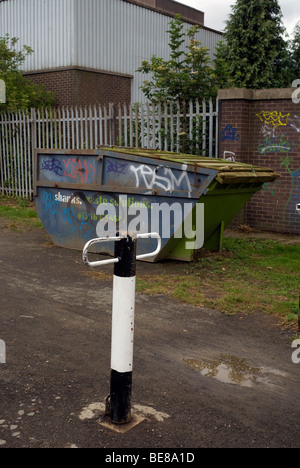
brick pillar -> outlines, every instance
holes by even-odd
[[[249,126],[250,110],[252,94],[252,90],[240,89],[236,89],[232,90],[220,90],[219,95],[221,114],[220,157],[227,159],[231,155],[224,152],[234,153],[234,156],[237,161],[248,163],[249,161]]]
[[[221,122],[220,145],[220,157],[225,159],[232,158],[239,162],[250,163],[249,158],[249,139],[250,111],[252,94],[252,90],[240,89],[232,90],[220,90],[218,96],[220,103]],[[231,226],[233,228],[247,223],[247,206],[238,214]]]
[[[296,234],[300,235],[300,216],[296,208],[300,200],[300,103],[292,102],[292,96],[295,89],[289,88],[287,89],[257,90],[233,89],[219,91],[219,96],[221,113],[220,120],[221,131],[220,138],[220,156],[227,158],[231,156],[228,152],[233,152],[236,161],[274,169],[281,176],[274,184],[266,184],[249,202],[244,210],[234,222],[233,226],[240,224],[247,224],[254,228],[271,231]]]

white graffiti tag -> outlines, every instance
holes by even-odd
[[[190,194],[192,190],[186,165],[183,165],[180,173],[178,177],[176,176],[171,168],[163,166],[151,167],[143,164],[136,167],[132,165],[129,169],[135,174],[136,180],[136,187],[139,188],[144,186],[147,190],[151,190],[156,188],[161,189],[172,194],[175,190],[186,191]]]
[[[290,124],[289,122],[290,127],[291,127],[298,133],[300,133],[300,117],[296,115],[294,115],[294,117],[290,119]]]

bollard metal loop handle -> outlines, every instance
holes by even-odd
[[[119,262],[119,258],[116,258],[105,260],[93,262],[89,262],[88,258],[88,254],[89,248],[93,245],[99,243],[115,241],[114,242],[120,241],[123,237],[105,237],[101,238],[96,238],[91,240],[84,246],[83,253],[83,263],[89,267],[94,267],[106,265],[110,264],[114,264]]]
[[[162,245],[162,241],[160,235],[157,233],[148,233],[144,234],[138,234],[137,237],[138,239],[142,239],[155,238],[158,240],[158,244],[157,249],[153,252],[146,254],[139,255],[135,258],[138,260],[141,260],[147,258],[153,257],[157,255],[158,255],[161,250]]]
[[[88,254],[89,248],[93,245],[98,243],[109,242],[116,242],[127,237],[127,236],[118,236],[110,237],[96,238],[89,241],[84,247],[83,252],[83,256],[82,256],[84,264],[90,267],[94,267],[107,265],[119,263],[120,259],[116,258],[111,259],[98,261],[94,262],[90,262],[88,259]],[[147,254],[143,254],[136,257],[137,260],[141,260],[143,259],[152,257],[156,255],[160,252],[162,244],[161,238],[158,233],[147,233],[145,234],[139,234],[135,237],[138,239],[140,238],[143,239],[154,238],[158,239],[158,244],[157,249],[153,252]]]

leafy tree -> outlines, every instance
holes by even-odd
[[[20,70],[21,65],[23,64],[27,56],[31,55],[34,51],[29,47],[24,45],[21,50],[17,50],[17,44],[19,40],[15,37],[11,38],[7,35],[4,37],[0,37],[0,79],[4,80],[6,85],[6,104],[0,104],[0,111],[15,111],[32,107],[40,107],[52,105],[55,103],[55,97],[53,93],[46,91],[44,85],[36,85],[25,78]]]
[[[143,81],[142,89],[148,99],[153,102],[161,102],[181,100],[188,101],[197,98],[202,98],[216,94],[216,86],[213,69],[210,63],[210,58],[208,54],[208,48],[202,46],[200,41],[196,39],[196,35],[201,26],[193,26],[186,31],[183,20],[180,15],[177,15],[170,23],[170,28],[167,32],[170,37],[169,45],[170,51],[170,59],[166,60],[156,56],[152,56],[151,61],[144,60],[141,67],[137,71],[151,76],[150,80]],[[188,41],[188,45],[185,49],[183,45]]]
[[[228,66],[226,80],[232,82],[232,86],[257,89],[268,88],[276,88],[290,86],[290,55],[288,51],[288,44],[284,37],[286,33],[282,20],[282,12],[277,0],[237,0],[226,26],[225,32],[226,48],[225,54]]]
[[[299,21],[294,30],[293,35],[294,36],[292,42],[291,40],[292,61],[292,66],[293,80],[296,79],[300,79],[300,21]]]
[[[221,89],[230,88],[233,86],[233,81],[230,77],[230,68],[228,58],[228,49],[227,44],[223,41],[219,41],[216,46],[215,57],[213,61],[217,87]]]

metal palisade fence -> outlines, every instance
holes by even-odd
[[[12,113],[0,113],[0,169],[1,173],[0,190],[2,194],[15,195],[25,198],[31,198],[33,194],[33,153],[35,148],[52,149],[96,149],[100,146],[118,146],[153,149],[176,152],[182,152],[213,157],[218,157],[218,101],[205,101],[166,103],[157,103],[114,105],[102,106],[98,105],[83,107],[65,107],[49,109],[34,109]]]

